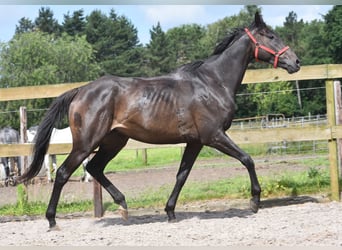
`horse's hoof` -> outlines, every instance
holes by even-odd
[[[174,211],[165,211],[167,212],[168,220],[169,223],[173,223],[177,222],[177,221]]]
[[[251,210],[255,213],[257,213],[259,208],[259,203],[261,202],[257,202],[253,199],[251,199],[250,202],[250,206]]]
[[[171,220],[169,217],[168,222],[169,223],[175,223],[179,221],[175,218],[171,218]]]
[[[126,221],[128,220],[128,210],[124,208],[121,206],[119,206],[118,210],[123,219]]]
[[[49,228],[47,232],[57,231],[61,231],[61,229],[56,225],[54,226]]]

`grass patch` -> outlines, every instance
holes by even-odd
[[[110,172],[127,171],[139,169],[154,168],[158,168],[163,167],[168,164],[172,164],[181,160],[182,148],[154,148],[147,150],[147,164],[144,162],[142,150],[128,150],[128,149],[120,151],[118,155],[108,163],[105,169],[105,172]],[[59,167],[68,155],[57,155],[57,164]],[[83,170],[80,166],[75,172],[72,176],[83,176]]]
[[[181,160],[183,149],[178,147],[172,148],[157,148],[147,149],[147,163],[144,162],[143,154],[143,150],[135,150],[125,149],[119,152],[117,156],[108,163],[105,169],[105,173],[114,172],[126,171],[150,168],[161,168],[171,164],[178,164]],[[242,145],[242,149],[254,157],[265,155],[268,147],[267,144],[258,144],[256,145]],[[228,157],[213,148],[208,147],[204,147],[199,154],[198,159],[211,159],[219,157]],[[323,166],[327,166],[329,163],[325,155],[319,155],[314,159],[302,159],[299,163]],[[60,166],[67,156],[65,155],[57,155],[57,165]],[[78,177],[83,175],[83,170],[80,166],[73,175]]]
[[[287,196],[294,196],[306,194],[321,193],[330,193],[330,179],[328,170],[321,170],[315,167],[310,167],[307,171],[299,173],[284,173],[278,176],[268,177],[263,177],[259,178],[260,183],[262,190],[262,198],[269,198]],[[178,203],[182,203],[199,200],[218,199],[250,198],[250,185],[249,178],[245,177],[235,177],[235,178],[203,183],[196,182],[190,183],[186,183],[179,197]],[[40,202],[27,202],[24,191],[19,184],[18,189],[19,198],[16,205],[7,205],[0,208],[0,214],[13,216],[18,215],[44,215],[48,204]],[[133,199],[128,197],[127,201],[129,208],[137,208],[160,207],[164,206],[172,190],[173,186],[164,186],[157,190],[149,190],[138,197]],[[58,204],[57,213],[62,213],[84,212],[93,210],[93,201],[81,201],[68,203],[62,202]],[[104,205],[105,210],[110,211],[117,210],[117,205],[107,201]]]

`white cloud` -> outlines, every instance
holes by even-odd
[[[147,20],[153,25],[157,24],[158,21],[164,29],[175,26],[183,24],[196,23],[200,23],[202,19],[206,19],[207,15],[204,6],[198,5],[162,5],[148,6],[149,5],[141,7],[144,12]]]
[[[285,19],[291,11],[295,12],[297,15],[297,21],[303,19],[304,22],[309,22],[313,20],[318,19],[323,20],[321,14],[325,14],[333,7],[330,5],[281,5],[277,6],[267,5],[263,5],[262,8],[263,16],[266,23],[272,26],[283,26]]]

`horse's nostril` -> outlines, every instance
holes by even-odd
[[[298,65],[300,65],[300,60],[298,58],[296,61],[297,66]]]

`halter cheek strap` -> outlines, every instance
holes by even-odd
[[[284,47],[284,48],[277,52],[263,45],[262,45],[258,42],[257,42],[255,38],[248,29],[249,28],[245,28],[245,31],[249,37],[255,45],[255,49],[254,54],[256,61],[260,61],[258,59],[259,48],[262,49],[275,56],[273,67],[274,65],[274,68],[277,68],[278,63],[280,55],[281,55],[290,48],[289,47],[289,46]]]

